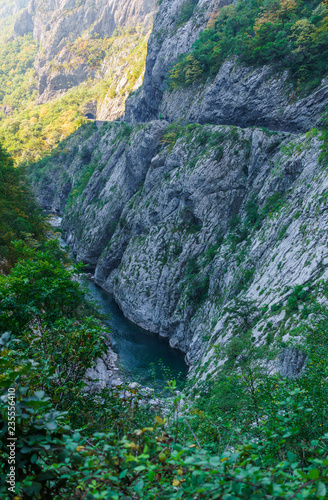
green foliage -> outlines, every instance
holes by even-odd
[[[314,369],[313,376],[295,381],[281,380],[278,376],[267,377],[262,368],[255,368],[241,360],[240,375],[220,375],[214,384],[205,384],[195,402],[179,416],[177,408],[181,398],[176,394],[174,382],[167,385],[172,395],[172,408],[164,419],[160,416],[143,418],[145,425],[134,429],[128,426],[139,420],[138,399],[130,393],[122,403],[114,392],[109,398],[103,391],[103,413],[109,413],[107,427],[100,418],[98,429],[88,436],[83,429],[73,430],[68,421],[68,415],[54,409],[45,391],[35,388],[41,376],[45,381],[52,376],[46,368],[25,359],[6,333],[1,339],[1,378],[3,390],[0,406],[2,417],[7,409],[7,387],[16,386],[17,472],[17,493],[28,498],[73,498],[77,491],[81,498],[138,499],[166,498],[170,500],[196,498],[267,499],[282,498],[318,499],[326,497],[328,481],[328,443],[326,409],[324,404],[326,393],[320,394],[319,388],[325,374],[326,358],[319,356],[320,367]],[[322,333],[327,331],[322,324],[315,342],[309,341],[314,357],[318,352],[318,339],[322,345]],[[6,435],[7,425],[5,419],[1,431],[2,457],[7,458]],[[118,421],[124,425],[124,433],[113,430],[112,425]],[[5,469],[2,464],[1,491],[5,494]],[[90,413],[96,411],[93,403]],[[14,362],[19,369],[14,370]]]
[[[10,331],[16,335],[20,335],[24,331],[33,329],[41,325],[52,325],[63,315],[68,318],[73,316],[84,295],[80,290],[78,282],[71,279],[76,271],[67,271],[61,261],[52,258],[52,241],[46,245],[46,251],[36,251],[32,249],[20,249],[25,258],[14,265],[9,276],[0,276],[0,301],[1,305],[0,316],[0,332]]]
[[[38,48],[37,43],[33,38],[32,33],[21,37],[17,37],[12,41],[8,41],[4,44],[0,44],[0,109],[6,105],[12,111],[16,109],[23,109],[30,100],[36,97],[35,83],[35,72],[33,67],[34,61]]]
[[[81,498],[122,500],[126,498],[144,499],[163,498],[171,500],[199,498],[262,499],[287,498],[325,499],[328,486],[328,411],[327,407],[328,309],[314,300],[311,294],[297,287],[293,292],[298,301],[311,300],[308,306],[311,313],[290,335],[303,338],[302,346],[307,356],[307,369],[304,376],[292,381],[268,375],[263,362],[266,347],[254,348],[248,334],[257,320],[258,312],[253,302],[237,300],[230,311],[230,317],[240,323],[240,330],[224,349],[228,359],[227,365],[215,380],[191,381],[190,394],[178,394],[174,380],[166,385],[171,397],[166,400],[165,413],[152,414],[137,390],[122,387],[93,394],[85,390],[85,371],[105,349],[102,341],[103,331],[95,319],[81,315],[82,293],[71,279],[73,271],[65,269],[64,258],[60,253],[53,259],[54,242],[45,252],[26,250],[24,260],[17,263],[10,276],[1,278],[1,311],[9,311],[9,300],[15,314],[7,314],[0,338],[0,495],[9,499],[6,481],[8,453],[7,438],[8,429],[7,410],[10,397],[9,388],[15,388],[16,418],[16,497],[39,499]],[[186,266],[186,275],[190,280],[199,275],[200,267],[196,259],[190,259]],[[319,285],[324,295],[328,295],[327,282]],[[55,319],[50,308],[50,293],[57,315]],[[7,333],[4,328],[9,328],[18,335]],[[17,329],[17,318],[24,318]],[[28,314],[23,317],[24,303]]]
[[[217,162],[220,162],[222,159],[224,155],[224,151],[223,146],[218,146],[215,153],[214,158]]]
[[[299,314],[301,311],[301,317],[306,318],[310,314],[309,303],[311,298],[312,292],[309,287],[306,290],[304,285],[296,285],[292,290],[287,299],[286,305],[284,307],[283,300],[271,306],[271,311],[278,313],[285,309],[286,313],[286,318],[290,317],[294,314]]]
[[[84,146],[81,151],[80,157],[81,157],[82,162],[86,164],[90,163],[92,156],[92,152],[85,146]]]
[[[267,198],[262,208],[260,209],[256,195],[254,195],[245,203],[245,211],[246,215],[243,221],[240,216],[235,214],[229,219],[228,224],[229,231],[228,238],[230,242],[232,251],[235,252],[238,245],[247,240],[249,244],[249,237],[254,230],[257,231],[261,226],[264,219],[268,217],[273,217],[283,206],[285,202],[284,194],[279,192]],[[286,233],[288,226],[283,226],[277,238],[282,238]]]
[[[133,125],[131,125],[125,122],[123,122],[120,125],[119,131],[117,136],[117,140],[129,140],[133,130]]]
[[[162,138],[161,143],[162,144],[170,151],[172,150],[176,143],[178,139],[184,135],[184,128],[176,123],[174,122],[168,126]]]
[[[237,278],[237,280],[234,289],[234,294],[238,294],[248,287],[247,286],[253,281],[255,271],[254,267],[250,267],[246,269],[241,271]]]
[[[230,218],[228,222],[228,226],[230,231],[228,235],[228,239],[230,240],[231,246],[231,251],[235,252],[237,245],[241,243],[246,240],[249,234],[249,229],[246,223],[242,224],[241,218],[235,214]]]
[[[223,8],[211,20],[207,28],[201,33],[190,54],[183,56],[170,72],[170,83],[173,88],[189,85],[198,79],[205,79],[209,76],[216,75],[225,59],[232,56],[237,56],[242,63],[258,66],[270,63],[275,65],[277,69],[288,69],[291,80],[298,92],[310,91],[320,84],[321,80],[327,73],[328,47],[328,32],[327,28],[328,18],[328,8],[325,1],[313,0],[305,3],[301,0],[251,0],[246,2],[241,1]]]
[[[252,301],[241,299],[235,299],[234,305],[229,307],[224,310],[230,314],[227,321],[236,320],[240,324],[234,329],[238,333],[245,333],[249,332],[251,328],[255,325],[259,317],[259,313],[254,302]]]
[[[80,37],[72,42],[70,42],[66,45],[66,49],[70,56],[69,63],[59,66],[53,61],[51,68],[57,71],[62,71],[76,67],[80,64],[88,65],[90,68],[95,69],[99,68],[106,55],[109,51],[113,43],[113,38],[103,38],[95,37],[86,38]]]
[[[20,241],[16,245],[22,257],[13,267],[9,276],[0,276],[0,321],[1,347],[0,362],[1,370],[0,383],[2,395],[0,406],[2,423],[0,452],[2,459],[6,458],[7,422],[5,418],[7,395],[7,387],[15,388],[16,406],[16,479],[24,496],[38,498],[48,494],[46,485],[57,478],[56,471],[47,471],[47,463],[65,451],[65,442],[61,440],[68,418],[77,423],[81,421],[82,406],[88,404],[88,398],[84,393],[86,370],[107,350],[104,340],[104,331],[97,319],[85,316],[89,310],[77,281],[72,279],[78,269],[66,270],[66,256],[59,249],[55,240],[49,240],[43,252],[23,246]],[[0,470],[4,473],[7,460],[1,460]],[[53,494],[62,484],[60,479],[53,489]],[[0,487],[3,494],[7,488],[3,480]]]
[[[222,245],[223,239],[223,234],[219,233],[217,236],[216,241],[215,243],[209,246],[205,252],[205,264],[207,264],[211,262],[216,256],[221,245]]]
[[[10,334],[3,334],[0,340],[2,344],[0,357],[1,375],[0,426],[0,449],[1,456],[0,467],[1,473],[0,490],[3,498],[10,498],[5,481],[7,470],[6,465],[8,458],[7,438],[8,426],[6,415],[8,396],[7,388],[15,388],[15,417],[16,456],[15,470],[16,480],[18,484],[17,493],[19,489],[29,498],[42,498],[42,494],[46,491],[46,486],[48,482],[56,478],[55,474],[46,470],[47,455],[54,456],[53,448],[57,447],[57,453],[66,447],[59,441],[63,431],[58,427],[65,424],[66,416],[63,412],[56,411],[39,382],[40,376],[44,379],[53,377],[51,371],[45,366],[41,367],[33,360],[26,357],[23,351],[17,348],[14,337],[10,340]]]
[[[279,192],[271,196],[267,198],[267,199],[262,209],[261,214],[264,217],[273,215],[281,209],[285,202],[284,195],[283,193]]]
[[[286,307],[286,312],[289,316],[292,313],[297,312],[299,311],[299,307],[300,305],[305,306],[307,301],[309,300],[310,296],[309,290],[304,290],[304,286],[302,285],[297,285],[289,296],[287,300]]]
[[[320,136],[321,141],[321,152],[319,158],[319,163],[327,168],[328,164],[328,110],[326,109],[325,113],[323,113],[320,124],[322,128],[322,132]]]
[[[245,210],[247,215],[247,220],[250,226],[257,226],[259,222],[260,217],[258,207],[258,203],[257,199],[255,195],[253,195],[247,202],[245,206]]]
[[[0,143],[0,211],[1,215],[0,222],[0,268],[1,272],[8,272],[10,268],[17,259],[18,254],[12,242],[14,240],[20,239],[30,246],[37,246],[39,241],[44,238],[47,227],[45,220],[28,186],[28,182],[21,168],[14,168],[12,159],[6,152]]]
[[[198,306],[206,299],[208,295],[209,283],[209,277],[206,275],[202,275],[200,271],[200,266],[195,258],[190,258],[187,263],[185,271],[185,280],[183,285],[185,290],[185,294],[187,299],[190,303]]]
[[[73,190],[70,194],[68,198],[68,206],[71,206],[73,201],[81,195],[88,184],[94,172],[97,167],[97,163],[98,162],[94,161],[92,163],[88,165],[84,168],[75,185]]]
[[[198,2],[198,0],[185,0],[185,1],[182,5],[180,11],[177,21],[177,26],[182,26],[180,25],[184,24],[189,21],[193,14],[196,6],[197,6]]]

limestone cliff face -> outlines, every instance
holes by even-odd
[[[204,123],[237,125],[242,127],[257,126],[262,126],[272,130],[278,130],[294,132],[304,132],[319,125],[328,99],[328,82],[326,78],[317,90],[308,96],[300,99],[296,97],[294,91],[288,82],[288,72],[278,76],[271,67],[253,68],[242,67],[234,61],[226,61],[222,66],[214,81],[200,87],[195,86],[183,91],[165,91],[158,111],[164,119],[172,120],[181,119],[185,121]]]
[[[5,18],[19,12],[20,10],[26,8],[30,0],[8,0],[5,5],[3,5],[0,9],[0,19]]]
[[[87,57],[78,59],[72,50],[72,44],[76,43],[76,49],[80,48],[90,40],[97,40],[111,37],[115,30],[121,30],[125,28],[135,28],[142,25],[145,33],[150,29],[155,9],[155,0],[96,0],[66,0],[61,2],[54,0],[31,0],[28,6],[22,13],[16,22],[15,29],[16,35],[22,35],[29,32],[33,32],[34,37],[39,41],[40,49],[35,65],[38,78],[39,103],[45,102],[60,95],[69,89],[83,82],[89,78],[94,78],[97,72],[94,62]],[[102,48],[95,47],[99,54]]]
[[[180,21],[181,11],[186,0],[161,0],[155,20],[153,31],[149,41],[145,76],[142,88],[140,93],[128,101],[126,109],[126,119],[130,121],[145,121],[159,117],[160,113],[159,109],[165,87],[165,80],[168,70],[177,60],[180,55],[188,52],[202,30],[205,29],[212,15],[224,6],[230,4],[233,0],[199,0],[194,2],[195,7],[190,19],[185,22]]]
[[[328,182],[325,170],[318,162],[320,142],[316,136],[267,131],[255,128],[244,129],[227,126],[198,125],[181,128],[173,141],[166,121],[153,121],[131,127],[125,124],[106,124],[87,139],[83,137],[86,131],[81,131],[70,139],[62,153],[42,170],[34,172],[34,185],[40,201],[47,208],[64,214],[63,225],[65,237],[77,256],[95,273],[95,281],[105,289],[113,293],[125,315],[140,326],[170,338],[170,344],[186,352],[188,361],[193,367],[200,359],[210,370],[215,368],[216,346],[227,343],[239,320],[229,318],[228,308],[239,301],[243,306],[256,303],[256,309],[264,308],[268,310],[253,330],[254,341],[264,343],[271,330],[265,328],[268,322],[276,326],[283,323],[283,316],[269,310],[277,302],[285,303],[296,285],[311,287],[326,275],[328,262],[326,196]],[[263,214],[259,226],[253,217],[255,212]]]

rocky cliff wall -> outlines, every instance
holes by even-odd
[[[0,19],[3,19],[13,15],[14,14],[18,12],[22,9],[27,7],[29,0],[8,0],[0,3]]]
[[[94,61],[95,55],[91,50],[95,49],[99,56],[103,47],[93,47],[91,42],[111,37],[115,30],[129,29],[142,26],[145,35],[151,26],[155,9],[155,0],[99,0],[95,3],[91,0],[67,0],[60,2],[53,0],[31,0],[28,6],[20,15],[15,24],[15,34],[20,36],[32,31],[34,37],[39,41],[40,49],[35,62],[35,67],[38,79],[38,103],[42,103],[59,96],[69,89],[97,75],[97,66]],[[76,57],[72,45],[76,44],[75,52],[85,52],[86,57]],[[91,49],[88,53],[88,44]]]
[[[145,121],[158,118],[160,105],[166,85],[165,81],[170,67],[177,62],[179,56],[188,52],[202,30],[205,29],[212,15],[224,6],[230,4],[233,0],[201,0],[193,2],[194,9],[189,18],[185,19],[180,15],[187,0],[161,0],[155,20],[152,34],[149,41],[145,76],[141,91],[128,101],[126,109],[126,120],[131,121]]]
[[[252,332],[253,341],[258,344],[269,342],[273,330],[279,343],[287,340],[285,329],[289,320],[282,308],[298,285],[310,293],[321,278],[326,278],[328,261],[326,194],[328,183],[325,168],[319,164],[320,142],[316,132],[300,135],[255,128],[242,129],[237,127],[203,125],[173,126],[164,121],[153,121],[146,124],[106,124],[96,132],[87,129],[72,137],[46,166],[34,171],[34,185],[40,201],[45,208],[63,213],[63,226],[65,237],[77,256],[95,273],[95,282],[112,293],[127,317],[142,327],[170,338],[170,344],[187,352],[187,360],[193,366],[201,360],[204,367],[204,376],[233,354],[218,354],[218,346],[226,346],[237,331],[241,332],[248,315],[258,317]],[[236,307],[242,312],[236,316],[230,312]]]
[[[198,375],[204,381],[220,367],[243,357],[249,345],[266,346],[264,356],[270,369],[294,376],[304,368],[305,357],[292,348],[273,360],[277,353],[290,339],[309,297],[320,295],[320,282],[328,276],[327,217],[326,202],[328,185],[321,133],[316,127],[321,121],[327,98],[327,82],[323,81],[316,91],[304,98],[296,98],[285,74],[278,74],[273,67],[249,68],[240,66],[234,61],[225,61],[215,79],[197,86],[171,91],[166,85],[167,72],[181,54],[188,52],[199,33],[210,21],[217,9],[230,2],[194,1],[187,17],[181,17],[186,1],[161,1],[149,42],[145,78],[142,86],[126,103],[125,123],[107,123],[97,130],[91,125],[80,130],[56,151],[52,158],[36,166],[32,174],[35,190],[42,206],[63,214],[63,228],[65,237],[77,256],[94,274],[96,283],[113,294],[126,316],[140,326],[170,338],[171,345],[184,351],[191,367],[198,366]]]

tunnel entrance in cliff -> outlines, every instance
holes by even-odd
[[[95,115],[91,113],[86,113],[85,116],[87,119],[94,120],[96,119]]]

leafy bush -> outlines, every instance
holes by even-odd
[[[166,147],[167,147],[170,152],[173,148],[178,139],[183,136],[184,132],[184,128],[181,126],[173,122],[173,123],[168,126],[162,138],[161,143],[162,144]]]
[[[170,500],[202,498],[258,499],[295,498],[315,500],[326,498],[328,482],[328,411],[327,407],[328,311],[323,302],[319,304],[312,294],[304,295],[304,291],[297,287],[293,292],[298,301],[309,300],[310,315],[290,335],[303,338],[301,348],[306,351],[308,368],[304,376],[293,380],[282,379],[279,375],[268,376],[263,362],[266,346],[255,348],[249,340],[249,332],[258,314],[254,303],[238,300],[229,313],[243,322],[242,330],[225,349],[229,359],[215,380],[192,380],[185,394],[177,393],[175,381],[166,384],[171,396],[165,401],[165,418],[160,408],[154,416],[137,390],[122,387],[93,394],[84,390],[85,371],[104,350],[103,330],[95,319],[80,313],[85,306],[83,295],[72,278],[72,271],[67,271],[61,252],[54,258],[55,247],[53,241],[46,252],[26,250],[24,259],[16,264],[10,276],[0,276],[0,307],[6,323],[1,322],[0,349],[0,493],[4,499],[8,497],[7,475],[8,471],[8,388],[15,388],[16,418],[16,497],[37,499],[84,498],[93,499],[108,498],[113,500],[166,498]],[[200,266],[195,259],[189,259],[186,268],[186,277],[199,279]],[[328,297],[328,284],[322,281],[319,289]],[[13,309],[16,314],[5,314]],[[51,311],[51,295],[54,305]]]
[[[67,271],[60,260],[51,257],[51,241],[49,251],[22,250],[25,259],[15,264],[9,276],[0,276],[0,301],[1,305],[0,316],[0,331],[4,332],[8,330],[15,334],[20,335],[22,331],[31,330],[46,325],[52,325],[63,315],[68,318],[73,316],[84,295],[79,288],[79,283],[70,279],[76,271]]]
[[[80,156],[83,163],[85,164],[89,164],[91,160],[92,156],[92,152],[88,147],[84,146],[82,149]]]
[[[280,192],[279,192],[267,198],[267,199],[262,209],[261,214],[264,217],[269,216],[267,215],[271,216],[277,212],[281,209],[285,202],[284,194]]]
[[[180,25],[184,24],[189,21],[190,17],[191,18],[198,3],[198,0],[185,0],[185,1],[182,5],[177,21],[177,26],[182,26]]]
[[[27,180],[22,169],[14,167],[13,162],[11,158],[0,144],[0,210],[1,214],[0,223],[0,272],[8,272],[10,268],[18,258],[18,249],[16,249],[11,241],[20,239],[25,241],[26,245],[34,246],[38,245],[45,236],[46,231],[48,227],[45,222],[45,219],[32,194],[29,189]]]

